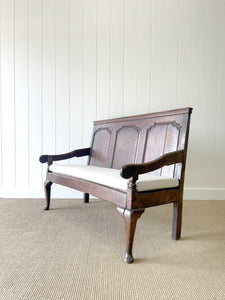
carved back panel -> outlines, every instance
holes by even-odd
[[[154,125],[147,129],[146,143],[144,155],[143,162],[151,161],[166,153],[171,152],[178,150],[178,142],[180,129],[180,125],[173,121],[174,122],[158,123],[154,123]],[[172,166],[167,166],[163,168],[152,172],[157,175],[161,175],[173,177],[174,169],[174,165],[170,165]]]
[[[151,161],[166,153],[178,150],[187,150],[187,146],[191,109],[192,108],[183,108],[174,110],[120,118],[98,121],[94,121],[94,128],[91,146],[92,150],[89,162],[90,165],[120,169],[123,165],[133,163],[141,163]],[[182,170],[180,164],[167,166],[153,172],[160,175],[180,178]]]
[[[119,169],[125,164],[135,163],[137,160],[137,151],[140,132],[140,129],[135,126],[123,126],[116,131],[116,134],[114,147],[112,161],[111,167],[117,169]]]
[[[93,135],[92,150],[92,154],[90,160],[90,165],[100,166],[101,167],[105,167],[108,155],[109,148],[112,131],[108,128],[106,128],[102,127],[104,128],[99,128],[95,131]]]

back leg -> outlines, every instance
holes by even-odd
[[[179,240],[181,235],[182,219],[182,203],[181,201],[173,204],[173,219],[172,234],[172,238],[175,240]]]
[[[44,184],[45,195],[46,201],[46,207],[45,205],[44,210],[49,210],[50,203],[51,189],[52,182],[46,180]]]
[[[89,203],[89,194],[88,193],[84,193],[83,198],[83,203]]]

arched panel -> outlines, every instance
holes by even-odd
[[[112,164],[112,168],[119,169],[124,165],[126,164],[135,163],[136,161],[137,152],[139,139],[140,129],[136,127],[122,127],[117,131],[116,136],[113,159]]]
[[[178,150],[178,145],[180,128],[179,128],[172,123],[167,125],[167,132],[165,142],[164,150],[164,154]],[[169,165],[171,166],[166,166],[162,168],[161,173],[162,176],[168,176],[173,177],[174,173],[174,168],[176,167],[173,165]]]
[[[90,161],[90,165],[98,166],[101,167],[105,167],[106,165],[107,158],[108,154],[110,141],[111,135],[111,131],[107,128],[100,128],[94,133],[92,145],[92,149]]]
[[[148,162],[153,160],[161,156],[163,153],[166,134],[167,125],[165,124],[154,124],[154,126],[149,128],[147,131],[146,140],[146,145],[143,162]],[[158,170],[151,172],[155,174],[160,176],[161,171],[160,169]]]
[[[179,139],[180,125],[175,122],[169,123],[156,123],[151,127],[147,130],[146,141],[146,146],[144,155],[143,162],[148,162],[153,160],[161,156],[166,153],[172,152],[177,150]],[[158,175],[167,176],[173,176],[174,170],[174,165],[170,166],[167,166],[157,170],[151,172]]]

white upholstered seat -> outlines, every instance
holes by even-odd
[[[121,177],[120,174],[120,170],[116,169],[98,167],[94,166],[82,165],[83,166],[77,165],[51,165],[49,170],[55,173],[77,178],[85,180],[113,188],[118,190],[125,191],[127,190],[128,180]],[[140,192],[145,191],[162,189],[171,188],[177,187],[179,185],[179,181],[177,178],[173,178],[154,175],[149,173],[140,175],[138,180],[136,183],[137,190]]]

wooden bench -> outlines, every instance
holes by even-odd
[[[46,180],[44,185],[46,200],[45,210],[49,210],[51,186],[52,182],[84,192],[84,202],[89,203],[89,194],[115,204],[123,218],[125,226],[125,241],[126,247],[124,260],[128,263],[133,263],[132,248],[137,219],[142,215],[146,208],[169,203],[173,203],[173,215],[172,238],[176,240],[180,238],[181,232],[183,191],[185,167],[190,119],[192,108],[184,108],[175,110],[104,120],[94,122],[93,134],[90,148],[86,148],[59,155],[43,155],[39,158],[41,163],[48,163]],[[84,166],[73,165],[57,165],[52,162],[83,156],[88,156],[88,164]]]

